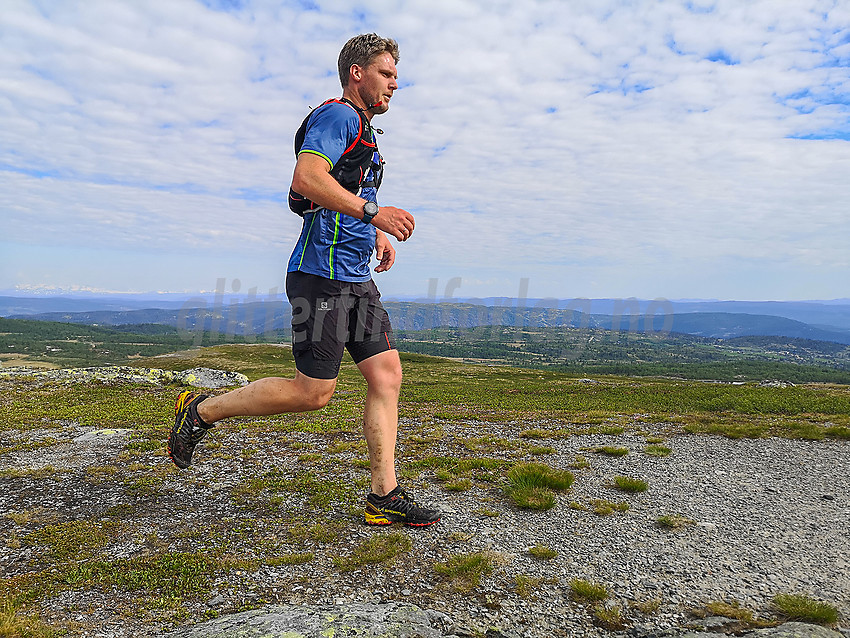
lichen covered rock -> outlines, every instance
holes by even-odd
[[[428,614],[417,606],[401,603],[381,604],[353,604],[343,607],[311,607],[295,605],[274,606],[225,616],[166,634],[170,638],[325,638],[331,636],[353,636],[375,638],[442,638],[445,634],[431,626]]]
[[[7,378],[28,377],[68,383],[75,383],[97,381],[119,381],[133,383],[148,383],[158,385],[177,383],[196,387],[213,389],[223,387],[247,385],[248,381],[247,377],[240,373],[199,367],[183,371],[176,371],[126,366],[106,366],[83,368],[51,369],[47,370],[17,366],[0,369],[0,379]]]

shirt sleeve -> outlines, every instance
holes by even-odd
[[[360,133],[361,120],[358,114],[354,109],[343,103],[332,102],[315,110],[308,121],[304,141],[298,155],[307,152],[321,156],[327,161],[332,169],[346,150],[357,138]]]

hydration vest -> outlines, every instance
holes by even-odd
[[[319,108],[333,102],[347,104],[356,110],[360,119],[360,125],[357,137],[343,153],[330,171],[330,175],[345,189],[359,195],[363,187],[379,187],[382,179],[383,169],[383,159],[379,154],[375,137],[375,132],[363,110],[345,98],[333,98],[324,102]],[[301,216],[319,206],[290,188],[288,199],[290,210]],[[312,112],[304,120],[296,133],[294,145],[296,157],[300,151],[306,135],[307,125]],[[367,182],[366,177],[371,170],[371,177]],[[369,142],[364,135],[368,131]]]

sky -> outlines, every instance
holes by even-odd
[[[374,277],[385,298],[435,294],[439,297],[684,298],[763,300],[850,298],[850,2],[829,0],[695,1],[526,0],[272,1],[261,0],[37,1],[4,0],[0,20],[0,290],[34,291],[193,292],[214,290],[221,279],[229,292],[282,290],[287,262],[302,222],[285,204],[294,165],[293,134],[312,106],[341,93],[336,67],[339,49],[351,35],[372,31],[399,41],[399,86],[389,112],[374,119],[387,169],[378,202],[411,211],[417,230],[398,250],[394,268]]]

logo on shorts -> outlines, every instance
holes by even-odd
[[[329,310],[329,305],[327,301],[321,301],[320,304],[320,310]]]

